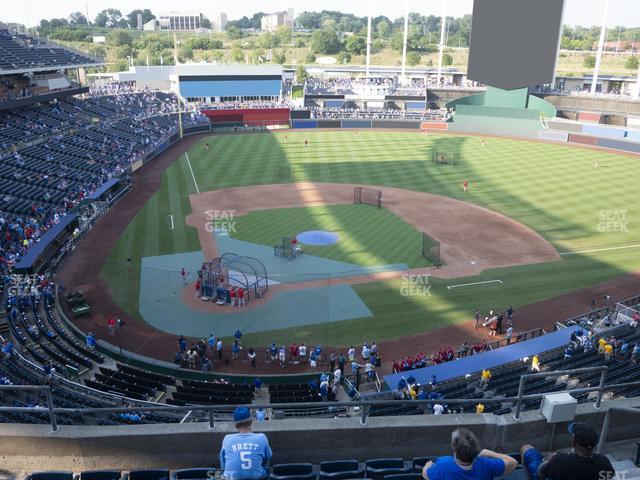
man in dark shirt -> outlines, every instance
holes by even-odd
[[[530,480],[613,480],[615,472],[608,458],[602,455],[595,454],[593,451],[598,442],[598,435],[592,427],[585,423],[579,422],[569,424],[569,432],[572,437],[572,445],[575,450],[571,453],[557,453],[550,456],[545,459],[540,452],[530,445],[525,445],[521,448],[522,460]]]

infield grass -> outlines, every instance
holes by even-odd
[[[200,191],[247,185],[280,183],[300,181],[337,182],[397,187],[443,195],[465,200],[510,216],[534,229],[552,243],[559,252],[572,252],[640,244],[640,204],[632,181],[640,172],[639,158],[594,150],[531,141],[487,138],[483,148],[480,137],[444,135],[422,135],[416,132],[342,131],[292,131],[275,134],[229,135],[208,137],[209,151],[202,140],[188,152]],[[524,305],[583,287],[588,287],[628,272],[640,270],[640,247],[563,256],[561,261],[537,265],[497,269],[475,277],[456,279],[455,284],[500,278],[505,284],[450,290],[445,288],[450,282],[432,280],[431,296],[403,297],[401,281],[378,282],[354,286],[375,317],[327,325],[246,336],[250,342],[291,341],[295,339],[339,345],[362,341],[364,335],[375,335],[376,340],[398,337],[468,320],[476,308],[485,310]],[[184,224],[184,218],[191,213],[188,196],[196,190],[183,155],[165,172],[162,187],[136,216],[114,248],[102,273],[119,305],[137,317],[140,257],[200,250],[195,231]],[[462,159],[460,166],[436,166],[431,163],[433,149],[459,152]],[[281,165],[291,165],[291,179],[282,180]],[[462,183],[466,179],[471,191],[463,194]],[[170,230],[168,215],[173,215],[175,228]],[[131,272],[126,272],[127,257],[131,258]],[[596,158],[600,167],[593,168]]]
[[[237,218],[232,235],[236,239],[269,246],[280,244],[283,236],[313,230],[323,230],[339,234],[339,241],[333,245],[319,246],[304,244],[304,253],[334,260],[368,267],[402,263],[411,268],[432,266],[421,254],[422,242],[422,234],[390,211],[366,205],[355,205],[329,205],[321,207],[297,208],[286,208],[255,211]]]

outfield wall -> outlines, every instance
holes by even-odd
[[[249,126],[280,125],[288,125],[290,120],[290,108],[241,109],[229,109],[209,110],[203,109],[201,112],[208,117],[213,125],[228,124],[239,124]]]
[[[633,153],[640,153],[640,130],[601,125],[597,124],[560,121],[551,121],[547,123],[550,130],[546,130],[545,137],[539,136],[542,139],[561,141],[582,145],[587,145]],[[568,136],[566,140],[562,139],[564,135]]]
[[[320,128],[331,128],[336,129],[340,128],[349,129],[365,129],[369,128],[384,129],[420,129],[422,124],[428,123],[417,120],[392,120],[348,119],[298,119],[292,118],[291,123],[291,129],[297,129]]]

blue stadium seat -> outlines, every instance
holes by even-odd
[[[424,465],[432,460],[432,458],[428,456],[423,456],[425,457],[414,457],[412,460],[413,471],[419,473],[421,473],[424,466]]]
[[[98,470],[94,471],[85,471],[80,474],[80,480],[120,480],[121,476],[121,471],[113,470]]]
[[[359,464],[358,460],[345,460],[343,461],[329,461],[321,462],[319,474],[321,480],[339,480],[355,478],[363,478],[365,470]]]
[[[386,475],[403,474],[412,472],[414,466],[406,467],[403,458],[383,458],[381,459],[371,459],[366,461],[365,464],[366,476],[376,479],[382,478]]]
[[[309,463],[297,463],[293,464],[283,464],[273,465],[272,472],[269,478],[272,480],[314,480],[317,478],[317,474],[313,472],[313,466]]]
[[[128,480],[170,480],[169,470],[165,469],[158,469],[156,470],[134,470],[130,471],[129,475]]]
[[[384,476],[384,480],[420,480],[422,479],[422,475],[421,473],[417,473],[412,473],[398,474],[386,475]]]
[[[73,480],[73,473],[68,471],[49,471],[45,472],[37,472],[30,475],[27,479],[30,480]]]
[[[176,480],[190,480],[209,479],[213,479],[215,474],[216,470],[215,468],[191,468],[189,469],[184,469],[175,471],[173,475]]]

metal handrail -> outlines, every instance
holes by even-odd
[[[620,407],[611,407],[606,412],[597,447],[596,448],[596,453],[601,453],[607,438],[610,426],[611,416],[616,413],[627,413],[635,415],[640,415],[640,408]]]
[[[47,396],[47,407],[18,407],[0,406],[0,412],[42,413],[46,411],[49,415],[53,432],[58,430],[55,414],[62,414],[78,415],[87,414],[138,412],[160,413],[164,412],[177,413],[203,413],[208,415],[210,430],[215,427],[215,412],[232,412],[238,405],[199,405],[177,406],[168,405],[158,406],[136,407],[60,408],[54,406],[49,386],[0,385],[0,390],[37,390],[44,391]],[[415,400],[383,400],[379,401],[361,400],[344,402],[303,402],[294,404],[288,403],[272,403],[244,404],[249,408],[256,409],[260,408],[267,409],[316,409],[320,407],[360,407],[361,424],[365,425],[367,421],[370,407],[386,406],[431,405],[437,403],[445,403],[449,405],[461,405],[476,404],[482,401],[495,401],[503,403],[521,402],[531,400],[538,400],[554,393],[567,392],[566,389],[557,391],[511,397],[488,399],[437,399]],[[616,388],[631,387],[640,387],[640,381],[630,382],[603,386],[572,389],[571,393],[583,393],[598,392],[600,399],[604,390]],[[563,372],[577,372],[587,370],[592,370],[597,367]]]
[[[606,366],[597,366],[593,367],[587,367],[570,370],[564,370],[552,372],[543,372],[531,374],[525,374],[520,377],[517,398],[516,411],[514,415],[514,420],[519,420],[524,397],[524,389],[526,381],[533,378],[539,378],[558,377],[566,375],[570,376],[581,373],[596,372],[601,372],[600,384],[597,390],[598,394],[595,404],[595,408],[599,409],[601,404],[602,396],[605,384],[608,367]]]

